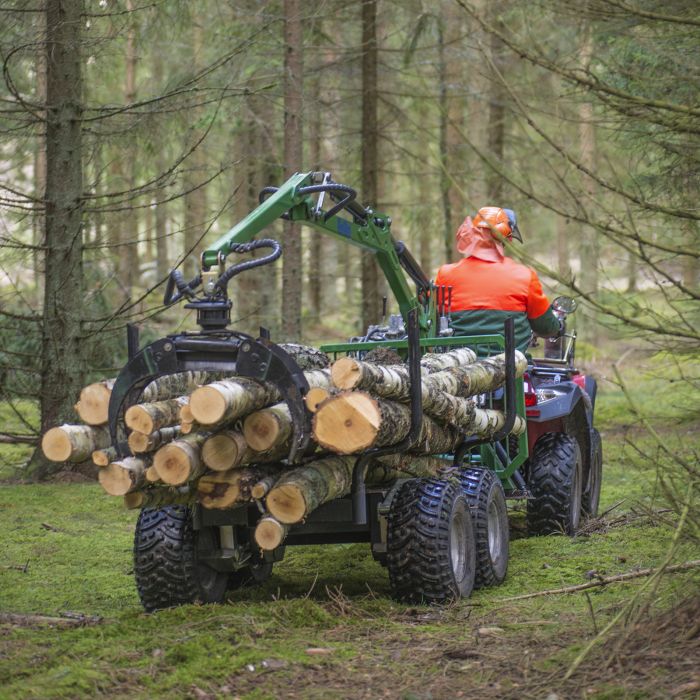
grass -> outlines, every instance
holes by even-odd
[[[578,584],[593,578],[657,565],[668,551],[673,529],[647,511],[660,505],[656,465],[658,447],[625,408],[620,390],[604,383],[598,405],[606,457],[602,510],[618,504],[598,533],[576,537],[513,538],[508,578],[501,587],[476,591],[469,599],[444,608],[401,605],[390,600],[387,573],[373,560],[366,544],[291,548],[263,587],[232,592],[227,606],[187,606],[150,615],[142,613],[133,581],[131,551],[135,514],[91,484],[0,485],[0,526],[4,534],[0,565],[0,613],[58,615],[69,612],[102,617],[102,622],[68,629],[33,622],[3,623],[0,641],[0,698],[149,697],[339,698],[354,697],[438,698],[451,697],[573,697],[607,698],[668,697],[675,689],[692,688],[694,670],[678,666],[693,655],[686,646],[676,650],[688,629],[674,616],[666,647],[654,643],[654,654],[673,648],[664,664],[640,660],[638,645],[649,630],[636,630],[634,638],[614,637],[568,682],[561,677],[579,649],[616,614],[645,579],[594,589],[588,595],[548,596],[519,601],[503,601],[519,594]],[[685,435],[684,453],[698,449],[697,421],[691,405],[682,402],[674,385],[635,366],[628,373],[642,380],[633,386],[641,409],[654,411],[670,441]],[[651,614],[661,614],[700,587],[700,572],[666,576],[650,602]],[[697,547],[689,540],[676,553],[679,561],[698,557]],[[611,647],[617,660],[615,668],[605,666]],[[515,534],[523,521],[516,511],[512,519]],[[2,449],[5,466],[18,458]]]

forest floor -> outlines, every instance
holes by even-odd
[[[597,411],[606,457],[600,518],[574,537],[524,538],[522,512],[513,510],[510,569],[503,586],[475,591],[471,598],[443,608],[401,605],[390,600],[386,571],[373,561],[366,544],[290,548],[266,586],[232,592],[228,605],[188,606],[147,615],[140,607],[133,580],[131,549],[136,515],[92,483],[19,484],[11,466],[22,450],[0,451],[4,480],[0,488],[0,527],[4,539],[0,555],[0,698],[108,697],[375,698],[431,699],[442,698],[687,698],[700,696],[700,569],[664,576],[650,592],[648,576],[591,589],[587,593],[553,594],[522,600],[508,600],[521,594],[549,590],[658,565],[669,552],[676,520],[659,496],[658,446],[631,416],[620,389],[604,382]],[[692,458],[700,449],[698,410],[683,393],[683,387],[654,378],[642,363],[626,367],[636,402],[673,446]],[[598,642],[570,679],[564,676],[578,655],[637,594],[634,612]],[[700,558],[696,545],[683,541],[675,553],[674,563]]]

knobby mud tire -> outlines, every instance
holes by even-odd
[[[476,546],[476,567],[475,588],[498,585],[504,581],[507,573],[509,554],[509,525],[507,508],[504,490],[501,482],[496,473],[488,469],[471,468],[463,471],[461,475],[462,486],[470,506]]]
[[[205,564],[197,562],[196,557],[198,539],[204,537],[214,539],[214,532],[209,529],[194,533],[189,507],[177,505],[154,509],[143,509],[138,518],[134,542],[134,569],[138,593],[144,608],[149,612],[185,604],[223,602],[229,574],[216,571]]]
[[[388,514],[387,531],[387,565],[393,597],[401,601],[419,603],[439,604],[461,597],[468,597],[473,589],[476,568],[474,534],[468,502],[458,482],[433,479],[413,479],[402,485],[393,501]]]
[[[603,460],[602,443],[601,437],[599,431],[593,427],[591,434],[591,463],[589,469],[586,488],[583,493],[582,500],[582,510],[585,516],[592,518],[597,517],[599,504],[602,479]]]
[[[573,535],[579,525],[581,513],[581,499],[583,487],[583,465],[580,447],[577,440],[572,436],[562,433],[546,433],[537,440],[530,460],[528,485],[533,497],[527,501],[527,526],[529,535],[544,535],[558,533]]]

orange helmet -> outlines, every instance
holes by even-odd
[[[509,216],[508,211],[502,208],[489,206],[481,208],[473,220],[473,224],[476,228],[480,228],[488,230],[496,237],[501,236],[509,240],[513,237],[521,240],[517,224],[514,224],[515,215]]]

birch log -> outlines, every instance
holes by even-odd
[[[150,403],[136,404],[128,408],[125,414],[125,423],[131,430],[143,433],[150,434],[162,428],[178,424],[180,408],[189,401],[189,397],[182,396],[172,399]]]
[[[292,343],[281,343],[280,347],[293,357],[302,370],[324,369],[330,366],[330,361],[328,356],[325,352],[313,347]]]
[[[279,474],[273,474],[267,476],[255,483],[251,489],[251,498],[257,500],[263,499],[275,484],[278,478]]]
[[[255,541],[262,550],[272,550],[281,545],[288,534],[289,526],[268,515],[260,519],[257,524],[254,533]]]
[[[293,424],[289,409],[285,401],[249,414],[243,422],[243,435],[248,446],[255,451],[264,452],[287,443],[293,431]]]
[[[250,452],[244,437],[240,432],[232,430],[224,430],[208,438],[204,443],[202,449],[202,458],[207,467],[215,471],[226,471],[242,464],[243,460]]]
[[[468,348],[459,348],[443,353],[426,353],[421,360],[421,367],[430,373],[444,370],[453,367],[468,365],[476,360],[476,353],[472,350]]]
[[[111,462],[116,460],[117,456],[117,450],[111,446],[105,448],[96,450],[92,452],[91,458],[94,464],[99,467],[105,467]]]
[[[93,452],[109,447],[111,441],[109,430],[105,427],[67,424],[49,429],[43,436],[41,443],[42,450],[47,459],[57,462],[82,462],[90,459]]]
[[[320,404],[332,395],[338,393],[338,390],[334,388],[316,387],[311,387],[304,397],[304,399],[307,409],[312,413],[316,412]]]
[[[366,390],[378,396],[399,401],[407,401],[410,396],[410,381],[409,370],[406,365],[382,366],[346,357],[335,362],[331,369],[331,378],[335,386],[344,390]],[[424,402],[428,394],[437,390],[464,397],[495,390],[505,383],[505,355],[501,354],[462,366],[455,366],[430,374],[423,374],[422,381]],[[527,366],[527,358],[516,350],[516,376],[522,376]]]
[[[160,479],[165,483],[171,485],[180,485],[199,477],[205,470],[205,465],[201,458],[201,446],[210,435],[203,433],[194,433],[182,437],[161,447],[154,455],[154,465]]]
[[[131,432],[128,437],[128,446],[134,454],[144,453],[156,450],[164,444],[177,438],[180,434],[180,426],[165,427],[148,434],[135,431]]]
[[[149,507],[154,508],[166,505],[185,505],[195,503],[195,493],[187,486],[178,488],[162,486],[152,486],[147,488],[129,493],[124,496],[124,503],[126,507],[130,509]]]
[[[189,404],[193,419],[203,425],[212,426],[227,423],[266,406],[280,401],[282,397],[277,389],[271,384],[263,383],[242,377],[217,382],[201,387],[192,393]],[[320,386],[331,387],[330,371],[325,368],[303,372],[310,387]]]
[[[145,472],[149,465],[146,460],[134,457],[127,457],[123,459],[112,463],[99,470],[98,479],[100,484],[106,493],[116,496],[123,495],[140,488],[146,484],[146,479]]]
[[[91,384],[83,388],[80,393],[79,400],[74,407],[78,415],[83,422],[89,425],[98,426],[106,424],[108,420],[108,410],[111,394],[115,379],[109,379],[103,381]]]
[[[148,403],[170,399],[189,394],[199,386],[224,378],[222,372],[200,371],[189,371],[163,376],[154,380],[145,387],[140,400]]]
[[[270,514],[280,522],[286,524],[293,524],[301,521],[319,505],[335,498],[347,495],[350,491],[355,458],[334,456],[321,459],[293,469],[284,473],[267,495],[266,504]]]
[[[271,472],[272,468],[259,467],[255,466],[232,469],[225,472],[207,474],[201,477],[197,484],[197,493],[198,499],[202,506],[209,509],[223,509],[230,508],[238,503],[250,501],[251,497],[251,490],[255,484]]]
[[[313,418],[313,437],[320,445],[339,454],[353,454],[368,448],[389,445],[402,440],[409,432],[411,423],[410,408],[400,403],[374,398],[365,392],[345,392],[329,399],[323,403]],[[422,420],[420,436],[414,451],[427,454],[449,452],[461,441],[461,431],[440,425],[424,414]]]

